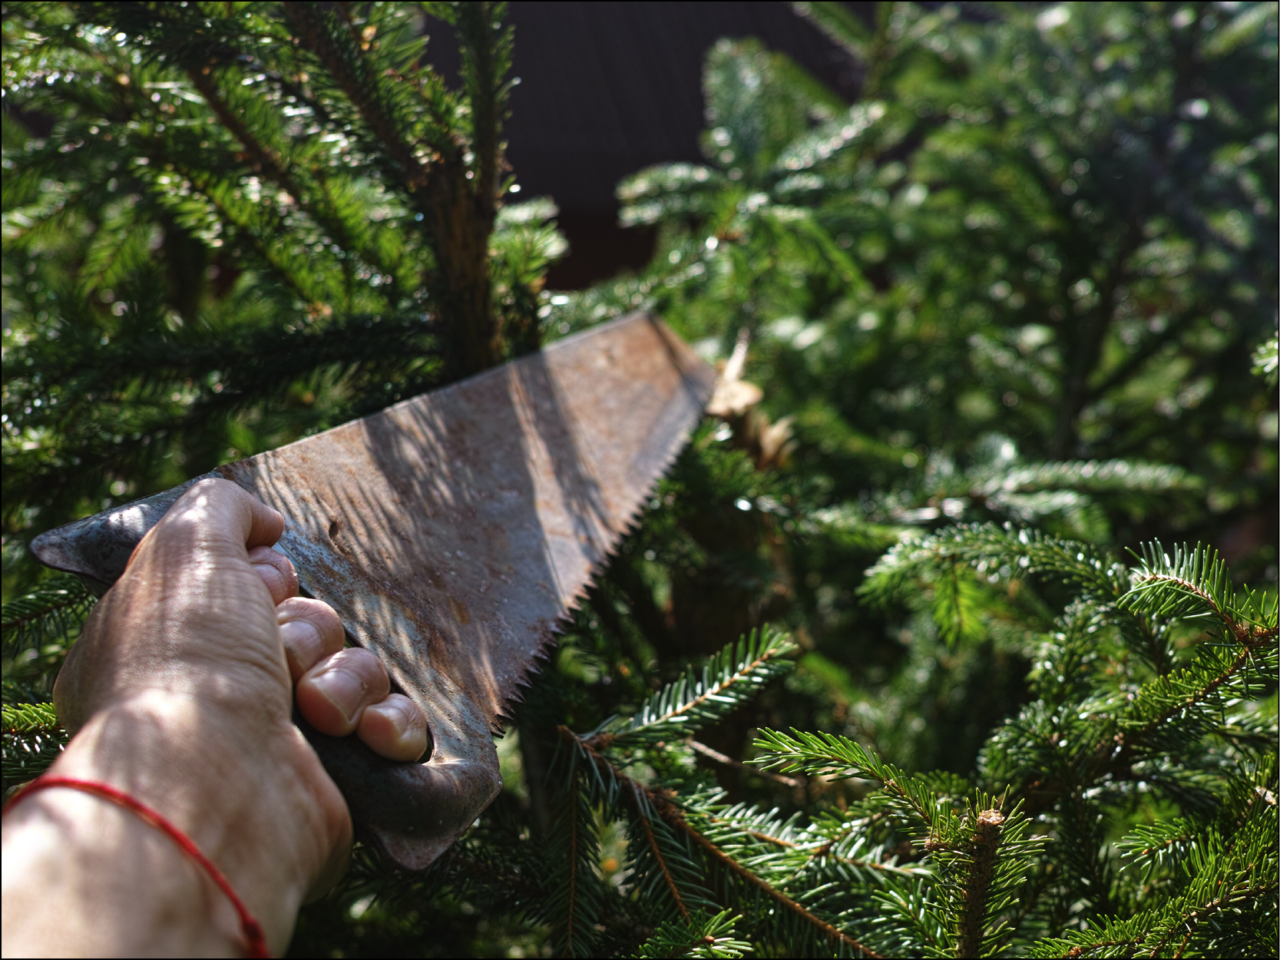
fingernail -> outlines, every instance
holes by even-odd
[[[304,620],[292,620],[280,624],[280,636],[292,669],[296,671],[293,676],[297,677],[319,661],[323,652],[323,642],[319,631],[311,622]]]
[[[285,578],[273,563],[250,560],[252,564],[263,579],[269,590],[273,595],[280,591],[285,583]]]
[[[406,740],[410,729],[410,718],[407,706],[393,699],[383,702],[381,706],[383,713],[394,727],[396,736],[401,741]]]
[[[406,761],[417,761],[429,750],[430,735],[422,721],[421,715],[413,704],[399,697],[392,697],[380,703],[372,706],[367,709],[378,713],[386,723],[390,725],[394,743],[383,745],[390,748],[391,752],[384,755]]]
[[[314,679],[314,683],[319,691],[343,716],[347,723],[351,723],[361,704],[365,691],[365,685],[359,676],[338,666],[319,673]]]

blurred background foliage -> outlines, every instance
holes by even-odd
[[[861,72],[861,96],[848,104],[762,39],[724,39],[706,54],[704,162],[643,169],[618,186],[623,222],[659,227],[658,251],[646,269],[574,293],[543,290],[546,267],[566,251],[551,197],[516,204],[500,155],[510,42],[497,4],[296,5],[4,4],[3,525],[5,628],[5,703],[41,703],[86,602],[74,583],[42,574],[23,549],[32,534],[357,416],[630,309],[653,309],[725,371],[711,412],[521,705],[501,748],[507,791],[441,875],[403,878],[362,853],[345,889],[304,913],[295,953],[481,955],[680,948],[669,911],[618,905],[658,869],[634,843],[645,816],[602,794],[581,807],[596,826],[591,869],[602,893],[593,931],[566,930],[547,894],[560,875],[529,847],[555,852],[568,783],[564,729],[592,731],[766,623],[789,631],[797,669],[705,721],[696,741],[648,739],[626,768],[654,789],[706,789],[691,811],[726,804],[840,818],[866,799],[871,767],[853,781],[761,771],[756,730],[797,728],[844,735],[944,794],[968,795],[958,779],[991,769],[992,732],[1046,695],[1038,675],[1073,635],[1060,622],[1078,590],[1022,571],[1006,546],[993,546],[964,569],[919,565],[914,590],[881,590],[865,576],[888,549],[961,530],[1034,527],[1104,558],[1155,538],[1213,544],[1237,580],[1273,593],[1277,570],[1277,23],[1275,3],[927,5],[798,3],[794,7],[848,51]],[[1059,904],[997,950],[1137,902],[1136,886],[1089,894],[1049,867],[1038,874]],[[1135,791],[1105,810],[1103,833],[1077,835],[1106,864],[1130,826],[1169,814],[1169,797]],[[760,919],[769,905],[717,887],[705,902],[734,904],[758,950],[839,949]],[[424,63],[425,35],[451,27],[465,52],[461,87],[453,90]],[[11,729],[6,713],[6,784],[25,778],[10,745],[47,757],[52,725],[34,714]],[[707,950],[735,951],[729,915],[706,913]],[[915,863],[903,834],[875,836],[883,863]],[[447,211],[462,209],[475,221],[457,252]],[[1118,684],[1150,679],[1128,654],[1117,654]],[[1251,694],[1274,721],[1274,684]],[[825,914],[864,924],[866,905]],[[923,949],[895,932],[880,948]]]
[[[865,99],[844,105],[759,41],[723,41],[707,56],[705,164],[646,169],[619,185],[623,221],[662,224],[663,243],[647,273],[566,299],[567,323],[588,323],[628,304],[652,304],[678,328],[727,357],[739,336],[751,340],[746,376],[761,388],[719,433],[756,465],[723,507],[724,522],[755,528],[754,603],[813,643],[800,673],[839,710],[872,701],[888,754],[904,750],[924,768],[967,769],[989,722],[1018,697],[1022,668],[986,654],[945,674],[927,654],[920,670],[901,670],[909,645],[885,644],[885,630],[856,599],[863,570],[905,528],[965,521],[1011,521],[1117,549],[1154,536],[1214,543],[1245,578],[1275,581],[1277,479],[1275,394],[1250,374],[1252,352],[1275,327],[1277,277],[1274,9],[1110,4],[973,11],[879,4],[874,25],[834,4],[799,4],[798,13],[811,17],[866,64]],[[721,556],[721,568],[751,577],[741,557]],[[745,517],[734,516],[734,502],[754,505]]]

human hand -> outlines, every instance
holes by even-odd
[[[331,607],[299,596],[296,575],[286,557],[269,548],[283,532],[283,518],[232,483],[212,479],[193,486],[138,546],[124,575],[95,608],[59,677],[53,693],[60,719],[74,738],[51,772],[111,783],[157,810],[186,832],[225,875],[264,927],[273,950],[284,950],[301,900],[327,889],[344,870],[351,842],[351,821],[342,797],[289,717],[294,683],[300,712],[320,731],[334,736],[355,732],[373,749],[393,759],[416,760],[426,748],[425,719],[410,699],[390,693],[386,672],[370,652],[343,648],[343,627]],[[32,910],[17,907],[9,879],[22,875],[24,889],[38,890],[39,860],[10,863],[11,834],[24,837],[23,853],[38,853],[42,842],[67,849],[68,829],[79,839],[112,841],[111,872],[118,880],[122,862],[142,870],[132,883],[110,885],[100,876],[83,930],[96,952],[116,941],[122,954],[139,945],[138,937],[110,940],[110,888],[124,892],[123,915],[134,913],[152,886],[145,867],[183,874],[182,883],[161,894],[173,900],[185,882],[189,895],[155,914],[173,930],[174,910],[207,927],[184,931],[197,940],[167,941],[167,949],[230,948],[240,939],[234,915],[173,847],[168,859],[143,824],[91,797],[56,789],[25,800],[5,821],[5,953],[11,953],[11,917],[35,920]],[[76,951],[77,919],[63,900],[54,931],[62,950]],[[62,881],[88,883],[62,865]],[[16,832],[24,824],[44,830]]]

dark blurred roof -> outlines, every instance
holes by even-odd
[[[700,70],[707,51],[720,38],[758,37],[771,49],[785,52],[846,99],[853,100],[859,77],[851,58],[784,2],[516,2],[510,4],[509,20],[515,28],[514,75],[521,78],[511,97],[512,115],[507,125],[508,157],[526,196],[551,195],[566,213],[603,214],[615,211],[614,188],[619,179],[646,166],[662,162],[702,160],[697,138],[704,125]],[[435,29],[427,56],[447,76],[456,76],[458,56],[448,29]]]

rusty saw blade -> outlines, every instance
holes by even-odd
[[[577,603],[696,424],[714,387],[715,373],[655,316],[636,313],[551,344],[547,349],[288,446],[220,467],[213,473],[240,485],[286,516],[287,528],[277,547],[293,561],[304,590],[336,608],[352,641],[375,652],[399,690],[414,699],[427,715],[432,747],[425,763],[395,763],[378,757],[355,737],[326,738],[295,717],[345,796],[357,825],[399,863],[412,869],[428,866],[474,820],[501,788],[492,736],[521,685],[551,644],[557,624]],[[32,542],[33,553],[49,566],[79,574],[101,591],[119,578],[135,545],[193,482],[45,533]]]

